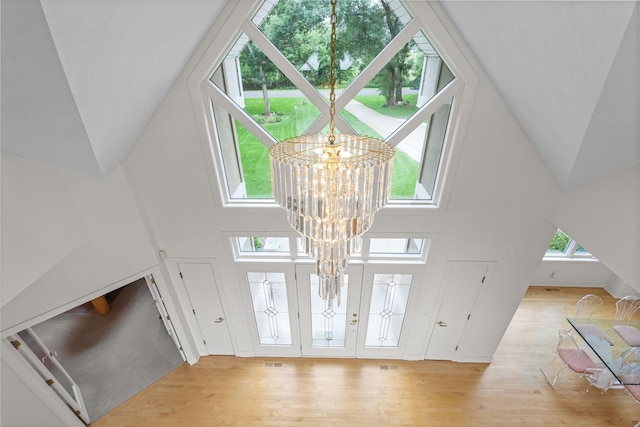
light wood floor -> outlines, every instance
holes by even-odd
[[[539,370],[539,364],[552,360],[557,339],[557,329],[567,327],[564,317],[574,315],[576,301],[586,293],[596,293],[606,300],[599,313],[605,318],[614,315],[614,300],[605,291],[598,289],[530,287],[490,364],[473,364],[436,361],[392,361],[349,359],[269,359],[265,358],[205,357],[194,366],[183,365],[92,425],[96,427],[231,426],[537,426],[633,426],[640,418],[640,406],[621,390],[610,390],[603,395],[596,388],[587,393],[587,381],[568,371],[562,374],[555,388],[551,388]],[[283,367],[266,367],[264,363],[283,362]],[[390,365],[398,369],[381,369],[380,365]]]

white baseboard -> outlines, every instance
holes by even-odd
[[[466,363],[491,363],[492,361],[492,356],[464,355],[456,355],[456,356],[453,361],[455,362]]]

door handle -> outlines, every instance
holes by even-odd
[[[216,319],[213,321],[216,323],[221,323],[225,320],[224,319],[223,317],[220,317]]]
[[[437,324],[438,326],[443,327],[447,327],[447,323],[442,321],[438,321]]]
[[[358,314],[356,313],[352,313],[353,319],[348,323],[351,325],[356,325],[357,323],[357,318]]]

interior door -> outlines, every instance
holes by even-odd
[[[226,319],[214,273],[214,265],[210,262],[177,262],[180,275],[184,283],[192,309],[192,313],[196,319],[199,331],[202,339],[198,346],[201,355],[234,355],[233,346],[227,325]]]
[[[78,417],[87,425],[91,422],[79,387],[58,361],[56,352],[49,350],[31,328],[29,328],[7,338],[13,346],[20,354],[37,372],[40,376]]]
[[[426,359],[453,360],[466,326],[470,319],[473,307],[491,266],[489,263],[473,262],[458,262],[450,261],[446,267],[444,281],[445,293],[438,312],[426,355]]]
[[[311,265],[296,265],[296,276],[298,295],[298,305],[300,321],[301,349],[303,356],[327,357],[355,357],[359,322],[359,312],[362,278],[362,266],[349,266],[344,276],[345,282],[342,289],[340,305],[336,301],[330,303],[319,296],[319,282],[315,266]]]
[[[154,300],[154,303],[160,315],[160,317],[169,335],[179,351],[183,359],[186,360],[186,357],[172,322],[161,294],[155,280],[152,275],[145,276],[145,281]]]

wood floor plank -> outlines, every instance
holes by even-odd
[[[239,358],[228,356],[203,357],[195,366],[183,365],[93,424],[97,427],[254,426],[434,426],[595,426],[632,426],[640,420],[640,406],[621,390],[610,390],[603,395],[596,388],[587,393],[588,382],[567,370],[552,389],[538,368],[553,358],[558,328],[568,328],[565,317],[574,315],[576,301],[586,293],[596,293],[606,301],[596,316],[609,318],[615,310],[613,299],[602,289],[530,287],[490,364],[424,361],[374,360],[367,359]],[[264,367],[267,362],[283,362],[283,367]],[[392,365],[398,369],[381,369],[380,365]]]

